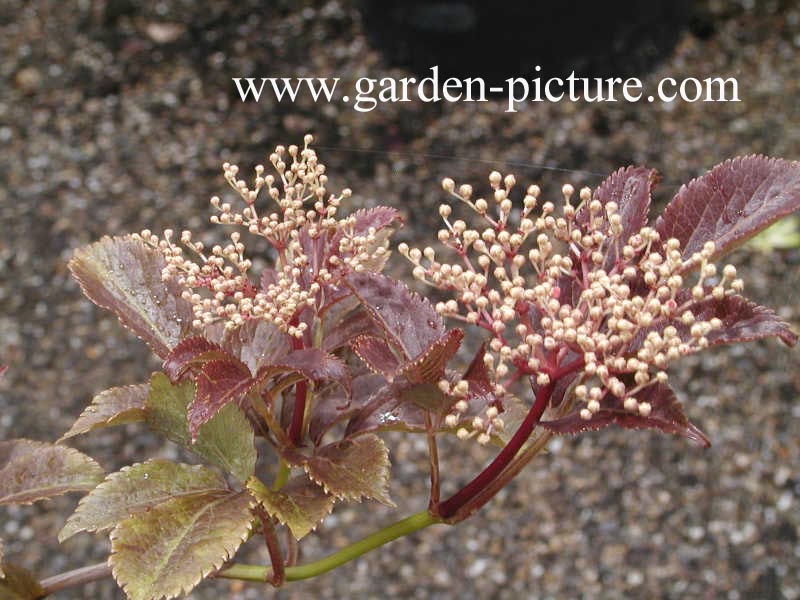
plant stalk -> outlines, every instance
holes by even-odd
[[[42,598],[68,588],[81,585],[111,576],[112,572],[108,563],[103,562],[52,576],[41,581],[40,585],[45,593],[38,597]]]
[[[315,577],[338,567],[376,548],[434,524],[442,522],[426,510],[412,515],[372,534],[322,559],[303,565],[285,567],[285,581],[295,581]],[[106,563],[100,563],[57,575],[43,580],[40,584],[45,592],[40,598],[65,589],[111,576],[111,567]],[[272,567],[260,565],[233,564],[217,573],[212,577],[265,583],[270,582],[273,572]]]
[[[303,565],[289,567],[285,568],[285,581],[294,581],[311,578],[327,572],[348,562],[382,545],[441,521],[426,510],[410,516],[368,536],[322,559]],[[215,577],[258,582],[268,582],[271,575],[271,567],[255,565],[234,564],[214,575]]]
[[[491,463],[463,488],[439,505],[438,515],[444,519],[448,519],[452,517],[464,506],[487,487],[494,479],[498,477],[516,455],[530,436],[547,406],[556,382],[553,380],[546,385],[541,387],[531,408],[526,417],[507,445],[506,444]]]

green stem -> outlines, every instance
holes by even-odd
[[[426,510],[410,516],[368,536],[322,559],[303,565],[287,567],[285,571],[285,581],[294,581],[311,578],[320,575],[338,567],[376,548],[394,540],[429,526],[441,522]],[[268,581],[272,571],[270,567],[259,565],[234,564],[215,575],[216,577],[261,582]]]
[[[291,469],[289,465],[284,459],[280,459],[278,470],[277,474],[272,486],[272,491],[277,491],[281,489],[286,483],[288,481]]]

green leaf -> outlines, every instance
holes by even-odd
[[[89,406],[85,408],[68,432],[61,437],[59,442],[72,437],[105,427],[145,421],[145,407],[149,391],[149,384],[140,384],[108,389],[96,395]]]
[[[109,560],[114,578],[124,590],[130,600],[144,600],[169,599],[187,593],[203,579],[217,570],[234,554],[250,532],[252,521],[251,508],[253,501],[248,491],[236,492],[217,490],[172,499],[144,512],[135,515],[119,523],[111,533],[111,555]]]
[[[33,575],[25,569],[15,565],[9,564],[4,564],[3,566],[5,573],[0,570],[0,600],[34,600],[43,597],[44,591],[39,583]]]
[[[363,498],[371,498],[390,506],[395,506],[388,494],[389,466],[388,449],[380,438],[370,433],[353,438],[347,438],[320,448],[315,454],[307,458],[303,466],[310,478],[323,487],[325,491],[332,494],[338,498],[359,501]]]
[[[747,244],[757,251],[763,253],[769,253],[775,250],[784,249],[800,248],[800,218],[793,215],[775,223],[751,239]]]
[[[330,513],[335,502],[334,496],[326,493],[321,487],[304,476],[291,478],[279,491],[274,491],[268,488],[256,477],[251,477],[247,483],[247,487],[255,498],[270,515],[288,527],[296,539],[300,539],[316,528],[323,518]]]
[[[129,466],[107,476],[105,480],[79,502],[78,506],[59,534],[59,541],[62,542],[80,531],[99,531],[112,528],[120,522],[134,514],[148,510],[173,498],[218,490],[227,489],[226,481],[214,471],[199,465],[178,464],[164,459],[155,459]]]
[[[150,390],[146,412],[147,423],[154,431],[187,448],[216,466],[233,475],[242,482],[254,473],[257,455],[254,444],[254,435],[251,425],[241,410],[236,405],[227,405],[206,423],[199,428],[196,441],[192,443],[186,416],[187,406],[194,396],[194,385],[191,381],[172,386],[164,373],[155,373],[151,379]]]
[[[180,290],[176,283],[162,281],[162,269],[167,265],[160,252],[131,237],[105,237],[98,242],[76,251],[68,266],[86,296],[99,306],[114,313],[122,324],[148,344],[158,356],[163,357],[190,331],[193,316],[190,303],[180,297]]]
[[[93,459],[72,448],[23,439],[7,441],[0,441],[0,504],[27,504],[73,491],[83,491],[93,489],[103,478],[103,470]]]

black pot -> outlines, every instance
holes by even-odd
[[[432,66],[438,65],[442,75],[449,77],[482,77],[489,83],[499,84],[508,77],[564,77],[574,70],[579,77],[626,77],[643,75],[671,50],[690,17],[691,3],[687,0],[613,0],[586,2],[576,0],[483,2],[475,0],[360,0],[360,6],[366,32],[373,46],[381,50],[388,64],[408,67],[422,76],[428,75]]]

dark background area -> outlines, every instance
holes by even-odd
[[[157,365],[142,345],[81,295],[65,268],[73,250],[102,236],[150,229],[205,229],[208,197],[227,192],[219,165],[230,160],[249,170],[279,144],[299,143],[307,130],[314,133],[333,188],[352,187],[353,207],[385,204],[399,208],[408,218],[396,241],[433,242],[443,175],[484,190],[489,170],[513,171],[520,183],[540,182],[551,195],[565,182],[594,186],[619,165],[647,164],[664,174],[656,202],[661,207],[681,184],[728,157],[752,152],[800,159],[800,9],[795,2],[758,0],[663,3],[523,3],[523,12],[502,16],[514,3],[438,2],[438,21],[422,3],[287,2],[75,0],[0,1],[0,361],[11,366],[0,388],[0,438],[57,439],[95,393],[112,386],[142,382]],[[438,527],[404,539],[316,580],[289,585],[281,591],[222,582],[205,583],[192,598],[386,598],[800,598],[800,426],[798,353],[773,341],[712,351],[683,362],[671,375],[693,419],[715,444],[705,452],[675,437],[614,430],[559,440],[487,508],[457,528]],[[295,103],[239,102],[231,77],[341,77],[345,87],[360,77],[411,76],[437,63],[465,76],[526,76],[534,63],[555,74],[575,67],[591,74],[638,75],[651,90],[661,77],[737,77],[742,103],[538,103],[509,115],[501,98],[484,103],[388,104],[362,114],[343,104],[315,104],[307,94]],[[8,558],[45,575],[105,559],[108,540],[82,533],[59,548],[55,537],[76,500],[70,497],[35,506],[1,510],[0,527]],[[424,505],[427,498],[423,440],[390,436],[397,515],[374,505],[341,505],[304,544],[304,558],[314,559]],[[751,295],[799,327],[800,252],[796,249],[760,254],[746,247],[733,255]],[[134,426],[85,437],[75,443],[111,470],[151,456],[177,456],[174,448]],[[443,478],[453,487],[479,469],[491,455],[474,444],[446,443]],[[60,596],[66,598],[120,598],[122,593],[107,581]],[[262,547],[253,544],[244,555],[251,561],[266,561]],[[389,267],[396,274],[411,272],[396,256]]]

